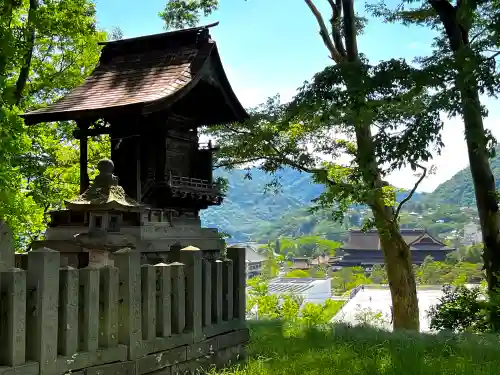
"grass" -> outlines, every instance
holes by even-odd
[[[254,322],[250,324],[251,334],[251,342],[248,347],[248,361],[231,369],[218,373],[228,375],[301,375],[310,374],[327,375],[331,374],[352,375],[462,375],[487,375],[497,374],[500,370],[500,343],[497,337],[491,336],[439,334],[435,335],[404,333],[392,333],[369,328],[357,327],[351,328],[341,325],[310,329],[287,325],[280,322]]]

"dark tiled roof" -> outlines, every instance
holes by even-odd
[[[45,121],[54,121],[79,118],[83,113],[93,111],[101,114],[105,110],[142,105],[155,104],[161,101],[175,101],[172,97],[192,88],[203,76],[214,73],[209,66],[216,66],[219,81],[232,101],[233,106],[238,108],[239,115],[247,115],[231,89],[222,67],[215,42],[207,37],[201,42],[196,38],[203,28],[185,30],[184,32],[173,32],[106,43],[101,55],[100,62],[92,74],[80,85],[63,98],[52,105],[24,114],[27,124]]]
[[[427,233],[425,229],[401,229],[401,233],[405,241],[410,247],[413,250],[441,250],[450,249],[440,241]],[[380,250],[380,246],[378,234],[376,230],[371,230],[363,233],[361,230],[351,230],[349,236],[349,240],[347,244],[342,247],[342,249],[349,250]]]
[[[361,249],[374,250],[379,248],[379,242],[378,233],[375,231],[371,231],[363,232],[359,230],[352,230],[349,234],[349,240],[347,244],[342,248],[347,249]]]
[[[165,97],[186,86],[194,78],[190,68],[192,62],[199,52],[195,49],[186,48],[178,51],[156,51],[113,58],[108,63],[99,65],[83,84],[70,92],[67,96],[50,106],[31,112],[28,116],[45,113],[69,112],[102,109],[154,101]]]

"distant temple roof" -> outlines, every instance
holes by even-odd
[[[408,229],[402,228],[400,230],[405,242],[409,245],[411,250],[453,250],[448,247],[438,239],[433,236],[424,229]],[[381,250],[378,232],[375,230],[371,230],[364,232],[360,230],[350,230],[349,239],[348,243],[341,247],[344,250]]]
[[[114,115],[125,109],[145,114],[168,108],[187,95],[202,81],[206,84],[202,90],[213,90],[208,93],[204,91],[202,95],[207,98],[206,102],[197,105],[216,106],[208,118],[209,109],[205,109],[203,121],[205,126],[214,123],[240,121],[249,116],[238,100],[232,89],[224,72],[216,44],[210,37],[207,29],[213,25],[103,43],[104,47],[98,64],[93,73],[78,87],[73,90],[63,98],[52,105],[24,114],[26,125],[44,122],[70,120],[91,120]]]
[[[147,209],[147,207],[137,202],[126,195],[123,188],[118,185],[118,178],[112,174],[114,166],[112,160],[100,160],[98,165],[99,173],[94,182],[89,189],[75,199],[65,202],[66,208],[74,210],[93,210],[97,209],[102,210],[141,211]]]

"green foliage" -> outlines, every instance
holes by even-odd
[[[270,279],[275,277],[279,274],[280,264],[284,259],[281,255],[276,256],[272,247],[268,245],[264,245],[261,249],[263,255],[267,258],[263,265],[261,272],[261,277],[264,279]]]
[[[337,301],[327,300],[323,305],[311,303],[303,303],[302,299],[297,296],[291,295],[270,295],[268,292],[267,282],[260,278],[253,278],[249,283],[250,289],[247,298],[247,313],[256,306],[257,308],[257,318],[261,320],[274,320],[279,319],[291,323],[297,323],[311,326],[328,323],[342,307],[342,301]]]
[[[362,267],[344,267],[338,271],[333,272],[331,281],[333,290],[341,294],[349,290],[351,290],[360,285],[364,285],[374,283],[366,274]]]
[[[429,256],[420,267],[415,266],[415,275],[417,284],[422,285],[442,285],[449,284],[459,286],[468,283],[478,283],[485,279],[482,269],[482,264],[463,262],[455,263],[435,262]],[[386,271],[384,266],[374,265],[371,272],[367,272],[361,267],[344,267],[340,270],[332,273],[332,288],[334,292],[340,295],[350,291],[360,285],[379,284],[387,284],[388,282]]]
[[[45,228],[45,213],[50,209],[60,207],[62,199],[70,198],[78,192],[78,144],[71,139],[74,125],[66,122],[25,127],[19,115],[27,110],[38,108],[56,100],[83,81],[97,63],[99,55],[98,42],[106,39],[106,34],[96,29],[95,6],[90,0],[57,1],[53,0],[40,2],[23,0],[15,3],[6,3],[2,5],[4,11],[0,15],[0,104],[0,184],[2,188],[0,195],[0,217],[6,220],[13,230],[18,251],[26,249],[32,240],[40,236]],[[95,173],[92,163],[109,154],[109,145],[96,138],[89,141],[90,175]]]
[[[390,323],[390,318],[386,317],[379,309],[375,311],[369,308],[361,308],[359,305],[356,311],[354,317],[356,324],[363,327],[386,328]]]
[[[462,262],[455,264],[450,264],[432,261],[432,258],[426,258],[423,263],[416,271],[416,278],[419,284],[436,285],[450,284],[457,285],[462,285],[466,283],[472,283],[477,282],[483,279],[482,265],[464,262]]]
[[[228,197],[221,207],[207,209],[201,214],[204,225],[218,227],[230,233],[233,241],[256,241],[263,242],[281,237],[317,236],[340,242],[347,240],[348,229],[359,229],[372,213],[363,206],[351,206],[343,219],[343,223],[332,222],[331,211],[327,209],[312,212],[308,209],[312,200],[324,191],[324,187],[312,183],[311,175],[300,173],[286,168],[279,172],[281,190],[277,195],[271,192],[263,193],[263,187],[272,181],[272,178],[256,169],[251,169],[252,181],[244,179],[245,170],[216,171],[227,179],[229,186]],[[453,190],[438,198],[433,194],[415,194],[412,199],[404,205],[400,214],[400,225],[405,228],[425,228],[432,234],[439,237],[461,235],[464,227],[473,218],[478,216],[475,207],[467,208],[457,204],[445,202],[453,202]],[[459,188],[470,189],[471,195],[474,195],[470,180]],[[409,192],[397,192],[397,201],[400,202]],[[442,184],[435,192],[450,182],[449,181]],[[227,220],[228,216],[236,220]]]
[[[296,269],[298,270],[293,270],[289,272],[285,275],[285,277],[290,278],[307,278],[311,277],[310,273],[304,270]]]
[[[440,299],[438,304],[431,307],[428,313],[430,320],[430,328],[438,330],[446,329],[457,332],[487,332],[492,329],[488,321],[489,314],[488,312],[492,305],[485,299],[486,289],[478,287],[469,288],[464,286],[453,287],[448,285],[443,288],[444,295]]]
[[[249,322],[251,337],[248,347],[249,360],[224,371],[215,370],[210,374],[239,375],[266,375],[333,374],[364,375],[368,374],[387,375],[419,375],[423,374],[458,375],[489,375],[497,373],[500,362],[500,353],[497,336],[460,335],[442,334],[437,335],[411,334],[405,331],[392,333],[371,328],[359,327],[348,328],[342,325],[315,327],[272,321]]]
[[[377,284],[388,284],[387,274],[384,267],[380,265],[374,265],[371,272],[370,273],[370,279],[372,283]]]
[[[198,25],[200,20],[200,15],[207,16],[218,8],[218,0],[168,0],[166,5],[164,11],[160,12],[160,16],[165,22],[165,27],[168,29],[180,29],[186,27],[193,27]]]
[[[335,255],[335,251],[342,245],[339,242],[333,241],[317,236],[299,236],[301,237],[289,238],[280,238],[280,247],[279,252],[288,258],[295,257],[314,257],[325,254],[333,256]]]

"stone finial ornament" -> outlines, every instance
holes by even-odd
[[[82,194],[73,200],[65,202],[68,209],[88,210],[95,209],[112,209],[132,211],[141,211],[145,209],[145,206],[136,201],[127,195],[122,187],[118,185],[118,177],[113,174],[114,166],[114,162],[108,159],[102,159],[97,166],[99,172],[91,186]]]

